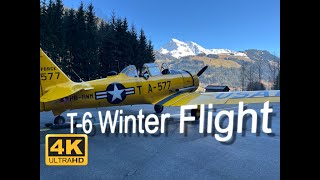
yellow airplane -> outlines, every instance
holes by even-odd
[[[193,74],[185,70],[173,70],[168,68],[166,64],[162,64],[161,69],[156,63],[147,63],[143,65],[142,71],[139,75],[134,65],[130,65],[123,69],[120,73],[111,72],[106,76],[108,77],[85,82],[73,82],[40,48],[40,111],[52,111],[55,117],[54,124],[61,124],[65,122],[65,118],[59,114],[67,110],[86,108],[143,104],[153,104],[156,113],[161,113],[164,106],[201,105],[199,104],[238,104],[240,100],[246,103],[280,102],[280,90],[268,91],[252,91],[230,92],[209,92],[203,93],[195,92],[199,85],[199,76],[206,70],[208,65],[201,69],[197,74]],[[191,111],[191,116],[195,116],[198,120],[200,109],[195,109]]]

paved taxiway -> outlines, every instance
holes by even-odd
[[[51,112],[40,113],[40,179],[44,180],[47,179],[280,179],[280,103],[272,103],[273,113],[271,126],[273,133],[269,135],[263,133],[251,134],[251,117],[247,124],[245,134],[238,134],[235,129],[234,139],[232,143],[226,144],[219,142],[210,134],[203,134],[199,133],[199,123],[192,123],[188,124],[187,134],[180,134],[179,129],[180,107],[165,108],[163,113],[169,113],[173,116],[166,127],[167,133],[158,135],[142,134],[108,134],[110,135],[102,134],[98,125],[96,135],[89,137],[89,162],[87,166],[69,167],[45,166],[45,145],[44,143],[45,135],[49,133],[69,133],[70,129],[52,130],[46,130],[44,124],[53,122],[53,117]],[[136,115],[141,108],[145,115],[154,113],[152,105],[136,105],[130,106],[90,109],[75,110],[67,112],[78,112],[81,116],[83,112],[90,111],[95,115],[96,122],[98,122],[97,110],[101,111],[123,109],[125,114],[132,114]],[[254,109],[259,113],[261,108],[263,108],[263,104],[248,104],[248,108]],[[228,108],[237,106],[217,106],[217,111]],[[238,108],[234,108],[235,112]]]

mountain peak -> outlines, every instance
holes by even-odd
[[[167,54],[172,56],[176,58],[179,58],[192,55],[196,55],[202,53],[207,54],[205,55],[212,54],[221,54],[223,53],[230,54],[232,53],[238,56],[246,56],[246,54],[240,52],[232,51],[228,49],[206,49],[198,44],[192,41],[188,42],[184,42],[179,40],[175,38],[172,38],[169,42],[162,47],[160,48],[159,52],[162,54]]]
[[[177,39],[173,38],[170,40],[175,43],[183,44],[185,43]]]

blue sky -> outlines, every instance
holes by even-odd
[[[224,48],[234,50],[258,49],[267,50],[274,54],[280,56],[280,0],[82,0],[86,8],[90,2],[94,5],[95,11],[97,16],[104,19],[109,19],[113,10],[117,16],[128,19],[129,24],[134,24],[137,29],[143,28],[146,34],[147,38],[152,40],[155,49],[158,49],[172,38],[176,38],[182,41],[193,41],[206,48]],[[64,6],[69,7],[78,8],[81,0],[63,0]]]

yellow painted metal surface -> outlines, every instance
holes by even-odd
[[[40,49],[40,101],[42,104],[39,111],[48,111],[52,110],[55,115],[58,115],[64,111],[70,109],[88,108],[106,106],[116,106],[138,104],[154,104],[164,98],[175,93],[176,90],[193,85],[193,79],[198,78],[196,77],[192,78],[189,74],[185,72],[181,74],[172,74],[150,77],[146,79],[142,77],[131,77],[121,73],[117,75],[90,81],[77,83],[72,81],[63,73],[59,67],[55,65],[49,57]]]
[[[240,101],[247,103],[260,103],[268,101],[273,102],[280,102],[280,91],[260,91],[234,92],[194,93],[199,85],[199,79],[197,75],[193,75],[185,71],[178,71],[180,73],[155,76],[151,76],[147,79],[143,77],[132,77],[122,73],[104,78],[85,82],[73,82],[68,77],[40,48],[40,111],[52,111],[54,115],[58,115],[67,110],[73,109],[90,108],[108,106],[115,106],[141,104],[156,104],[166,106],[177,106],[197,104],[236,104]]]

